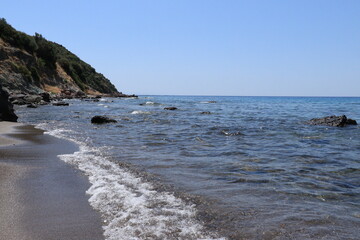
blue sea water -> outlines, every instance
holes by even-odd
[[[59,157],[79,168],[87,174],[92,185],[88,192],[91,205],[102,213],[106,239],[214,239],[218,238],[239,239],[358,239],[360,232],[360,126],[349,126],[342,128],[307,125],[306,121],[312,118],[333,115],[345,115],[360,122],[360,98],[314,97],[232,97],[210,96],[141,96],[133,99],[105,98],[98,102],[74,100],[68,100],[70,107],[42,106],[34,110],[18,106],[17,112],[22,122],[34,124],[51,134],[77,142],[80,146],[80,151],[72,155],[65,155]],[[117,124],[93,125],[89,120],[95,115],[106,115],[117,120]],[[165,107],[178,107],[175,111],[164,110]]]

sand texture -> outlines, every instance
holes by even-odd
[[[20,240],[83,239],[92,240],[104,238],[99,214],[91,208],[88,202],[88,197],[85,193],[89,186],[87,178],[78,171],[60,160],[56,155],[75,152],[78,147],[71,143],[45,134],[40,130],[30,126],[0,122],[0,168],[0,240]]]

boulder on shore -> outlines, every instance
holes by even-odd
[[[0,87],[0,121],[6,121],[17,122],[18,117],[17,116],[14,111],[12,103],[9,100],[9,94],[7,91],[3,90],[1,86]]]
[[[96,115],[98,116],[94,116],[91,120],[91,123],[96,124],[112,123],[116,123],[117,121],[113,119],[103,116]]]
[[[322,118],[315,118],[308,121],[308,124],[313,125],[322,125],[326,126],[343,127],[347,125],[357,125],[357,123],[356,121],[352,119],[348,119],[345,115],[339,116],[332,115],[334,116],[329,116]]]

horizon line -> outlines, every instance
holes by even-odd
[[[360,98],[360,96],[331,96],[327,95],[321,96],[311,95],[305,96],[307,95],[292,95],[294,96],[288,95],[223,95],[207,94],[209,95],[203,94],[136,94],[134,95],[143,96],[183,96],[202,97],[295,97],[304,98],[308,97],[319,98]]]

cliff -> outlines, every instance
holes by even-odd
[[[7,23],[5,19],[0,19],[0,85],[8,89],[12,92],[21,92],[27,94],[38,94],[44,92],[49,92],[55,94],[59,94],[66,91],[75,93],[96,95],[105,94],[113,96],[122,96],[108,79],[101,74],[96,72],[94,68],[80,59],[61,45],[47,40],[41,35],[36,33],[35,36],[31,36],[17,30]]]

